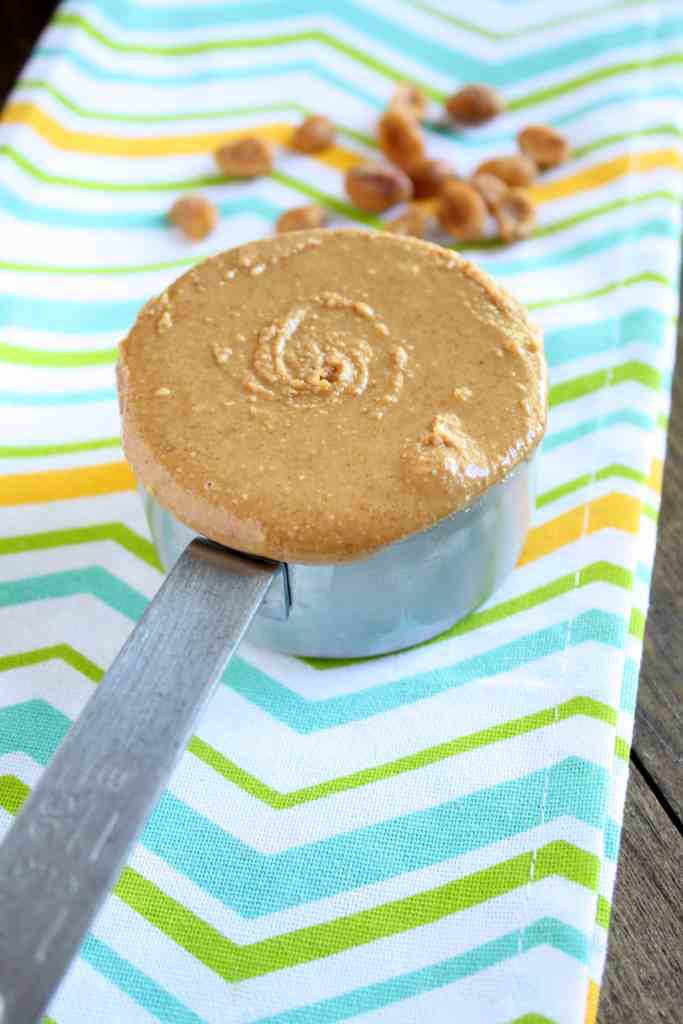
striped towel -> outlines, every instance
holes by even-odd
[[[483,0],[467,6],[440,0],[186,0],[74,0],[62,6],[43,35],[3,113],[0,170],[0,214],[5,242],[0,283],[0,506],[0,829],[5,829],[161,581],[159,568],[119,445],[113,370],[117,344],[142,303],[197,258],[269,232],[278,213],[311,197],[337,210],[340,224],[356,216],[343,199],[340,171],[375,153],[372,124],[402,75],[420,82],[436,102],[463,81],[489,81],[510,103],[506,116],[467,134],[429,130],[429,149],[467,172],[485,156],[512,148],[516,130],[533,120],[554,123],[573,140],[572,160],[537,184],[541,226],[533,238],[514,247],[479,246],[472,256],[528,304],[546,332],[552,387],[536,517],[519,566],[486,606],[427,646],[353,666],[298,660],[245,646],[230,669],[49,1013],[58,1024],[205,1024],[456,1021],[478,1024],[594,1021],[605,954],[656,523],[672,361],[681,200],[681,11],[679,3],[591,0],[569,15],[564,0]],[[272,176],[246,185],[221,180],[209,155],[217,142],[245,129],[281,142],[309,108],[338,117],[339,145],[315,158],[281,151]],[[188,190],[201,190],[221,208],[220,227],[207,241],[191,247],[164,224],[167,207]]]

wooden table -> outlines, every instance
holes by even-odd
[[[599,1024],[681,1024],[683,1020],[683,909],[681,898],[683,876],[683,333],[679,328],[679,366],[676,374],[651,605],[647,625],[628,793],[606,971],[599,1014]],[[0,63],[0,97],[7,94],[55,4],[52,0],[23,4],[10,0],[0,0],[0,22],[3,26],[2,59]]]

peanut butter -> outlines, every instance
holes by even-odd
[[[469,504],[531,454],[543,436],[546,421],[547,375],[540,333],[521,306],[482,272],[454,252],[409,237],[353,229],[291,232],[224,252],[188,272],[143,309],[120,351],[118,374],[125,452],[141,482],[179,519],[210,538],[246,552],[294,562],[321,563],[355,559],[432,525]]]

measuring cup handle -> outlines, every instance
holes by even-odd
[[[125,857],[161,793],[175,763],[188,742],[196,720],[281,566],[238,555],[204,540],[196,540],[188,545],[42,776],[0,848],[0,1024],[32,1024],[39,1019],[82,942],[97,911],[116,880]]]

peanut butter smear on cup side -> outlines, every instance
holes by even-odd
[[[469,504],[531,454],[543,437],[547,415],[547,372],[541,336],[521,305],[474,265],[438,245],[395,234],[347,229],[293,232],[251,243],[213,257],[189,271],[143,309],[121,349],[117,370],[125,453],[141,483],[180,520],[209,538],[246,552],[291,562],[330,563],[360,558],[434,524]]]

